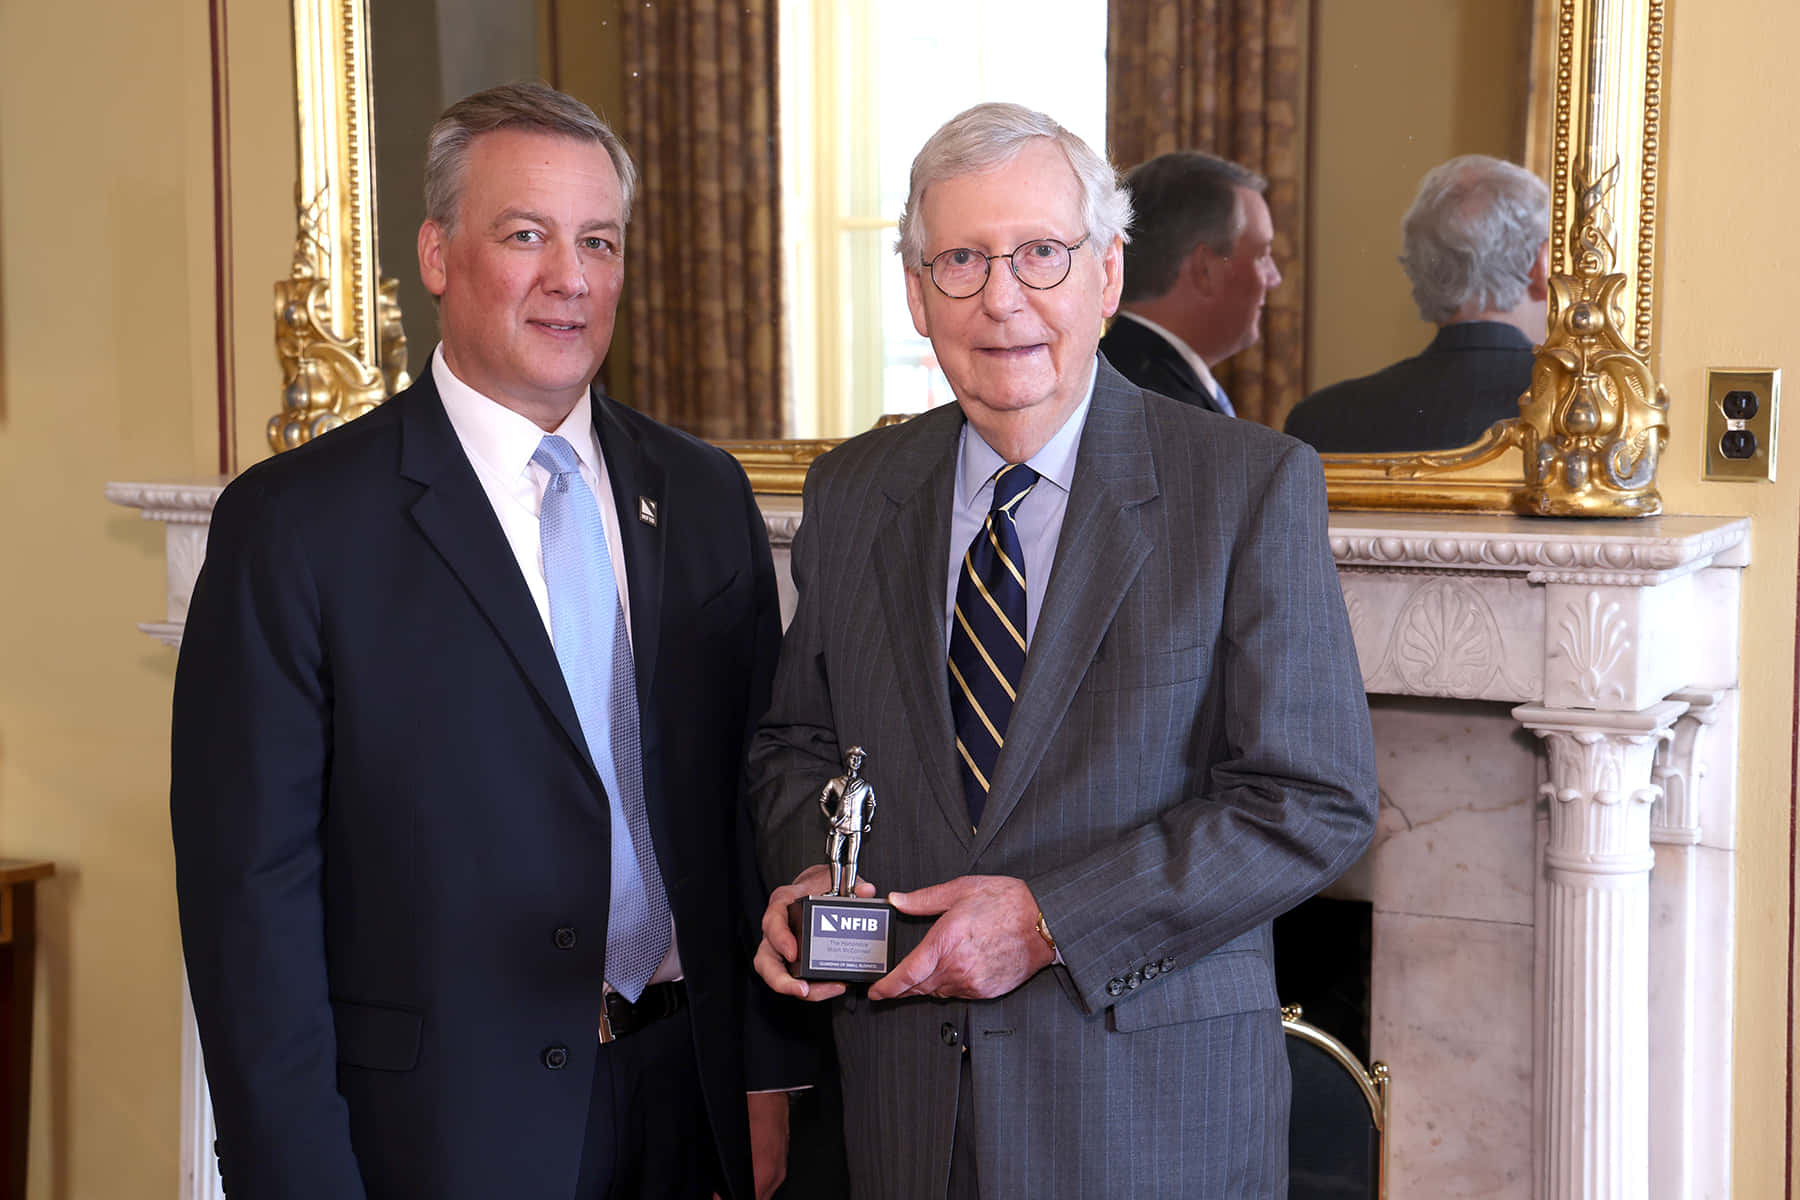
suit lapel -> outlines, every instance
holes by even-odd
[[[659,648],[665,561],[664,521],[666,473],[648,445],[633,436],[614,410],[615,402],[596,391],[593,400],[595,432],[607,465],[609,481],[618,517],[626,566],[634,660],[641,706],[648,703],[654,684],[654,668]]]
[[[620,417],[617,403],[595,389],[592,402],[596,437],[606,462],[609,484],[618,517],[630,604],[632,649],[640,716],[640,749],[646,805],[665,884],[674,892],[676,857],[683,843],[664,798],[661,749],[662,723],[658,718],[656,664],[658,658],[665,577],[666,472],[649,444],[637,437]]]
[[[425,487],[411,509],[418,528],[457,577],[593,774],[591,758],[565,681],[543,622],[487,495],[463,451],[439,399],[428,371],[409,391],[389,403],[403,406],[400,473]]]
[[[1163,336],[1134,319],[1122,314],[1116,321],[1111,335],[1120,339],[1121,353],[1133,355],[1149,370],[1141,372],[1145,385],[1156,391],[1165,392],[1173,398],[1222,414],[1215,392],[1204,384],[1195,370],[1176,348]]]
[[[919,434],[890,459],[883,486],[888,508],[877,519],[872,535],[871,558],[886,627],[892,631],[920,630],[923,636],[894,636],[889,639],[894,651],[897,689],[934,796],[951,828],[966,847],[973,841],[955,760],[955,735],[948,700],[947,652],[943,635],[944,571],[949,559],[949,526],[961,417],[953,405],[913,420],[920,423]]]
[[[1160,494],[1140,390],[1102,361],[1081,443],[1052,573],[995,773],[975,851],[982,852],[1019,803],[1121,603],[1154,546],[1140,528],[1138,508]]]

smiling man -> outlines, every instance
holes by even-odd
[[[1274,229],[1265,196],[1267,179],[1241,165],[1198,151],[1176,151],[1139,164],[1125,176],[1134,214],[1125,256],[1125,281],[1120,314],[1099,346],[1109,362],[1134,383],[1175,398],[1233,416],[1230,400],[1212,375],[1212,368],[1258,341],[1265,297],[1282,283],[1273,255]]]
[[[762,901],[739,779],[748,734],[766,702],[779,631],[767,534],[742,471],[727,454],[637,415],[593,387],[612,340],[635,174],[624,147],[584,104],[539,85],[487,90],[451,106],[430,134],[419,270],[439,304],[443,341],[419,383],[370,414],[246,472],[220,498],[186,626],[175,691],[172,810],[184,948],[216,1111],[220,1168],[230,1194],[260,1200],[546,1200],[769,1195],[784,1170],[787,1099],[773,1090],[804,1083],[811,1059],[777,1032],[778,1015],[747,967]]]
[[[771,893],[755,965],[773,991],[832,1004],[854,1195],[860,1200],[990,1197],[1285,1197],[1289,1078],[1271,967],[1270,920],[1345,870],[1369,843],[1375,816],[1373,753],[1363,692],[1327,538],[1322,472],[1314,452],[1288,437],[1133,386],[1096,353],[1103,322],[1118,306],[1129,203],[1107,162],[1050,118],[1014,105],[984,104],[953,118],[918,153],[898,238],[913,321],[931,341],[958,402],[851,440],[813,465],[792,556],[799,601],[750,762],[766,879],[793,879]],[[893,970],[862,993],[791,978],[790,903],[826,889],[815,797],[855,745],[882,811],[861,852],[861,872],[904,913]]]

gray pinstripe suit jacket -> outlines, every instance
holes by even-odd
[[[813,466],[792,560],[800,600],[750,762],[767,879],[782,882],[821,858],[824,832],[814,799],[850,744],[863,745],[880,815],[863,848],[862,873],[881,889],[911,889],[965,874],[1017,875],[1031,884],[1065,959],[1008,995],[978,1003],[917,999],[873,1005],[855,993],[835,1003],[854,1193],[861,1198],[942,1196],[951,1157],[960,1057],[945,1029],[960,1031],[971,1055],[981,1193],[990,1197],[1284,1196],[1287,1070],[1277,1029],[1269,921],[1344,871],[1370,842],[1377,801],[1367,707],[1327,537],[1322,474],[1313,451],[1286,436],[1139,390],[1101,360],[1051,578],[980,833],[971,833],[954,759],[942,611],[960,413],[953,405],[849,441]],[[904,954],[929,925],[907,921],[898,942]]]

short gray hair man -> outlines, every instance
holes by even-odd
[[[477,136],[502,129],[537,131],[604,146],[617,173],[622,195],[622,219],[628,224],[638,175],[622,141],[585,103],[541,83],[521,82],[492,87],[463,99],[447,108],[428,134],[424,180],[427,219],[453,233],[464,183],[469,147]]]
[[[1131,240],[1125,252],[1124,304],[1162,296],[1174,285],[1184,260],[1202,243],[1222,257],[1231,254],[1245,219],[1235,190],[1242,187],[1263,195],[1269,186],[1265,177],[1241,165],[1201,151],[1187,150],[1168,153],[1140,164],[1125,173],[1134,215]]]
[[[1413,299],[1422,318],[1438,325],[1466,319],[1475,313],[1512,311],[1526,298],[1535,262],[1548,241],[1550,192],[1541,179],[1518,165],[1483,155],[1466,155],[1450,160],[1427,173],[1403,222],[1403,251],[1400,260],[1411,282]]]
[[[972,106],[946,123],[927,142],[913,161],[908,198],[899,218],[896,250],[907,269],[921,267],[926,239],[920,208],[925,191],[933,184],[961,176],[988,172],[1011,162],[1026,145],[1039,138],[1050,138],[1067,158],[1082,187],[1084,231],[1104,247],[1117,238],[1129,241],[1128,227],[1132,224],[1132,205],[1111,164],[1070,131],[1049,116],[1014,103],[992,102]]]

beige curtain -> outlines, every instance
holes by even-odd
[[[689,0],[629,7],[624,50],[625,110],[621,132],[642,172],[627,249],[629,284],[625,290],[631,344],[631,398],[635,408],[709,440],[780,437],[783,383],[777,139],[776,0]]]
[[[1304,378],[1305,147],[1303,141],[1305,0],[1109,0],[1108,71],[1108,153],[1120,170],[1176,149],[1200,149],[1241,163],[1269,178],[1268,199],[1276,235],[1275,255],[1284,283],[1267,299],[1261,342],[1224,362],[1215,371],[1241,416],[1277,425],[1301,397]]]

